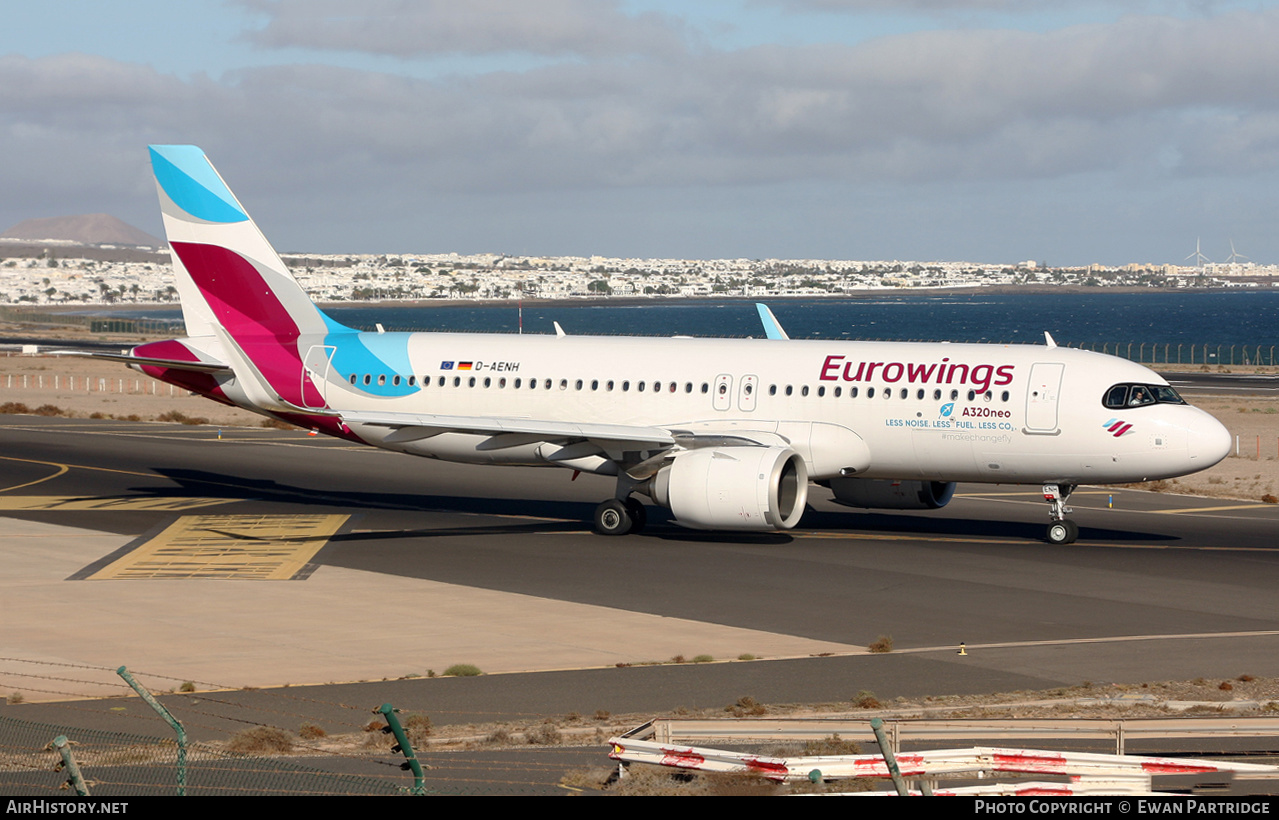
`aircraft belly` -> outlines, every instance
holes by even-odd
[[[973,443],[968,435],[945,429],[914,429],[910,431],[913,461],[911,473],[903,473],[898,477],[916,477],[932,480],[955,480],[970,479],[976,477],[976,466]]]
[[[544,441],[540,439],[515,443],[511,446],[500,446],[502,436],[454,432],[444,432],[424,438],[407,441],[384,437],[377,445],[409,454],[462,463],[505,465],[545,466],[545,460],[539,457],[538,451]]]

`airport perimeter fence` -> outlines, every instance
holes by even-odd
[[[1121,357],[1147,366],[1170,365],[1274,366],[1279,363],[1276,359],[1279,345],[1250,344],[1244,345],[1205,344],[1126,342],[1104,342],[1070,345],[1078,348]]]
[[[184,753],[173,740],[19,720],[0,715],[0,795],[59,798],[77,794],[68,784],[76,768],[93,797],[206,796],[293,796],[406,795],[411,782],[399,776],[385,780],[333,773],[307,767],[287,758],[237,755],[199,744],[189,744]],[[74,766],[66,766],[54,740],[63,737]]]
[[[109,333],[148,336],[162,335],[167,336],[182,335],[184,325],[181,319],[159,319],[108,317],[56,312],[42,312],[8,306],[0,306],[0,320],[28,325],[45,325],[51,328],[62,327],[77,327],[92,333]]]

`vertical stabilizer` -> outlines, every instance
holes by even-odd
[[[188,337],[229,340],[251,361],[257,374],[285,401],[311,408],[324,404],[303,374],[301,336],[319,337],[342,327],[328,320],[310,300],[199,147],[184,145],[162,145],[149,147]],[[236,372],[242,380],[254,374]]]

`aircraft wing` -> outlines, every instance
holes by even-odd
[[[383,412],[354,411],[338,413],[344,423],[417,430],[430,434],[453,432],[489,434],[514,434],[556,441],[568,439],[643,445],[647,448],[670,447],[676,444],[675,435],[669,430],[652,427],[598,423],[584,423],[484,416],[464,416]]]

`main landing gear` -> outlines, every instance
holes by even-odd
[[[1056,544],[1068,544],[1074,542],[1078,535],[1078,526],[1065,516],[1074,511],[1064,504],[1076,486],[1067,484],[1045,484],[1042,489],[1045,500],[1049,502],[1051,522],[1047,529],[1046,538],[1049,543]]]
[[[594,531],[600,535],[617,536],[643,531],[647,521],[645,506],[635,499],[628,497],[624,500],[610,499],[597,506],[594,515]]]

